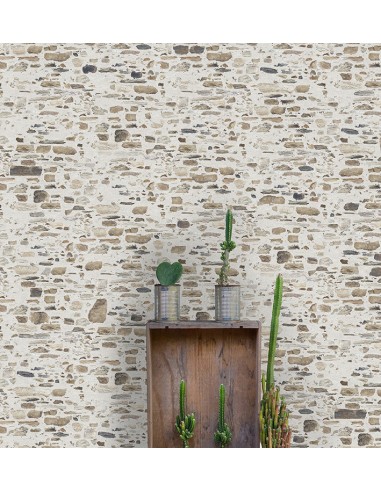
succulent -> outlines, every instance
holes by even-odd
[[[196,421],[193,413],[187,415],[185,409],[185,404],[186,388],[185,381],[181,379],[180,384],[180,396],[179,400],[180,406],[180,414],[176,416],[176,421],[175,426],[181,440],[182,440],[184,448],[189,448],[189,441],[193,436]]]
[[[221,255],[221,259],[223,263],[219,276],[218,285],[228,285],[228,275],[230,266],[229,259],[229,254],[236,246],[235,242],[232,239],[232,233],[233,217],[232,212],[229,208],[226,214],[225,238],[224,242],[220,244],[222,252]]]
[[[279,387],[275,387],[274,380],[274,365],[277,337],[278,335],[280,311],[282,302],[283,280],[282,276],[278,275],[276,280],[272,313],[267,366],[267,375],[262,374],[262,398],[260,406],[260,413],[259,417],[260,423],[260,440],[263,448],[286,448],[290,447],[291,437],[291,431],[288,424],[289,413],[286,408],[284,397],[280,397],[280,392]]]
[[[225,386],[221,383],[219,394],[219,406],[218,425],[217,430],[214,435],[214,439],[217,444],[220,444],[220,448],[224,448],[228,446],[232,438],[232,434],[230,428],[225,422],[225,418],[224,414],[225,408]]]
[[[168,262],[163,262],[158,265],[156,271],[156,275],[159,282],[162,286],[167,286],[176,284],[180,279],[183,272],[183,267],[180,262],[175,262],[171,264]]]

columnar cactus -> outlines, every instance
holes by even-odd
[[[289,413],[286,408],[286,404],[283,397],[280,397],[279,388],[274,386],[274,363],[279,324],[279,319],[282,300],[283,280],[281,275],[278,275],[276,281],[273,304],[271,325],[267,367],[267,376],[262,375],[262,396],[259,419],[260,421],[260,440],[263,448],[286,448],[290,447],[291,437],[291,431],[288,425],[288,419]]]
[[[225,411],[225,388],[223,384],[221,384],[219,394],[219,406],[218,425],[217,430],[214,435],[214,439],[217,444],[220,444],[220,448],[224,448],[228,446],[232,438],[232,434],[229,427],[225,422],[224,409]]]
[[[225,241],[220,244],[222,251],[221,255],[221,259],[223,263],[219,276],[218,285],[228,285],[228,275],[230,266],[229,259],[229,254],[236,246],[235,242],[232,239],[232,229],[233,221],[232,210],[228,209],[226,216]]]
[[[187,415],[185,409],[185,404],[186,388],[185,381],[181,379],[180,384],[180,395],[179,399],[180,409],[180,414],[176,416],[176,421],[175,426],[183,443],[183,448],[189,448],[189,441],[193,436],[195,425],[195,418],[194,413]]]

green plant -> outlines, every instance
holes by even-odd
[[[262,396],[259,419],[260,421],[260,440],[263,448],[285,448],[290,447],[291,437],[291,431],[288,424],[289,413],[286,408],[284,397],[280,397],[279,387],[275,387],[274,380],[274,366],[276,346],[279,326],[279,319],[282,301],[283,283],[283,277],[279,274],[276,280],[272,313],[267,366],[267,375],[262,374]]]
[[[193,436],[196,421],[193,413],[187,415],[185,409],[185,404],[186,388],[185,381],[181,379],[180,384],[180,395],[179,399],[180,409],[180,414],[176,416],[176,421],[175,426],[179,434],[180,438],[183,442],[183,448],[189,448],[189,441]]]
[[[220,243],[221,249],[222,250],[221,257],[223,264],[220,271],[218,283],[220,285],[228,285],[228,275],[230,266],[229,259],[229,254],[236,246],[235,242],[232,239],[232,235],[233,217],[232,212],[229,208],[226,214],[225,241],[222,243]]]
[[[158,265],[156,271],[156,275],[159,281],[162,286],[167,286],[176,284],[180,279],[183,272],[183,266],[178,262],[174,262],[172,265],[168,262],[163,262]]]
[[[221,383],[219,393],[219,406],[218,425],[217,430],[214,435],[214,439],[217,444],[220,444],[220,448],[224,448],[228,446],[232,438],[232,434],[229,427],[225,422],[224,409],[225,411],[225,387]]]

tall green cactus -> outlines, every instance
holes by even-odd
[[[279,274],[276,279],[274,295],[270,333],[270,337],[268,354],[267,371],[266,386],[266,390],[269,391],[271,387],[274,383],[274,365],[276,346],[277,339],[279,326],[279,319],[282,301],[283,284],[283,280],[282,275]]]
[[[229,254],[236,246],[235,242],[232,239],[232,235],[233,217],[232,212],[229,208],[226,214],[225,225],[225,241],[220,244],[222,252],[221,255],[221,259],[223,263],[219,276],[219,285],[227,285],[228,281],[228,275],[230,266],[229,259]]]
[[[262,375],[262,397],[259,416],[260,426],[260,440],[263,448],[286,448],[290,447],[291,437],[291,431],[288,424],[289,413],[286,408],[286,404],[284,398],[280,396],[279,388],[274,385],[274,364],[276,347],[279,325],[279,319],[282,301],[283,283],[282,275],[278,275],[276,280],[272,313],[267,366],[267,376]]]
[[[185,409],[186,386],[184,380],[180,380],[180,385],[179,398],[180,414],[176,418],[175,426],[183,443],[183,448],[189,448],[189,441],[193,436],[195,425],[195,418],[194,413],[187,415]]]
[[[214,435],[214,439],[217,444],[220,444],[220,448],[224,448],[228,446],[232,438],[232,434],[229,427],[225,422],[225,418],[224,414],[225,410],[225,386],[221,383],[219,394],[219,406],[218,425],[217,430]]]

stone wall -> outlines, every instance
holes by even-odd
[[[254,45],[69,44],[63,45],[0,45],[0,197],[1,211],[0,232],[1,258],[0,443],[2,447],[146,446],[146,395],[145,322],[153,316],[154,267],[163,259],[184,261],[182,318],[213,318],[214,293],[226,208],[232,207],[235,215],[234,238],[238,246],[232,255],[232,272],[242,287],[244,317],[264,322],[263,359],[265,363],[274,279],[279,271],[284,275],[285,292],[275,376],[290,406],[295,446],[380,446],[381,353],[380,142],[381,92],[380,45],[306,44]]]

